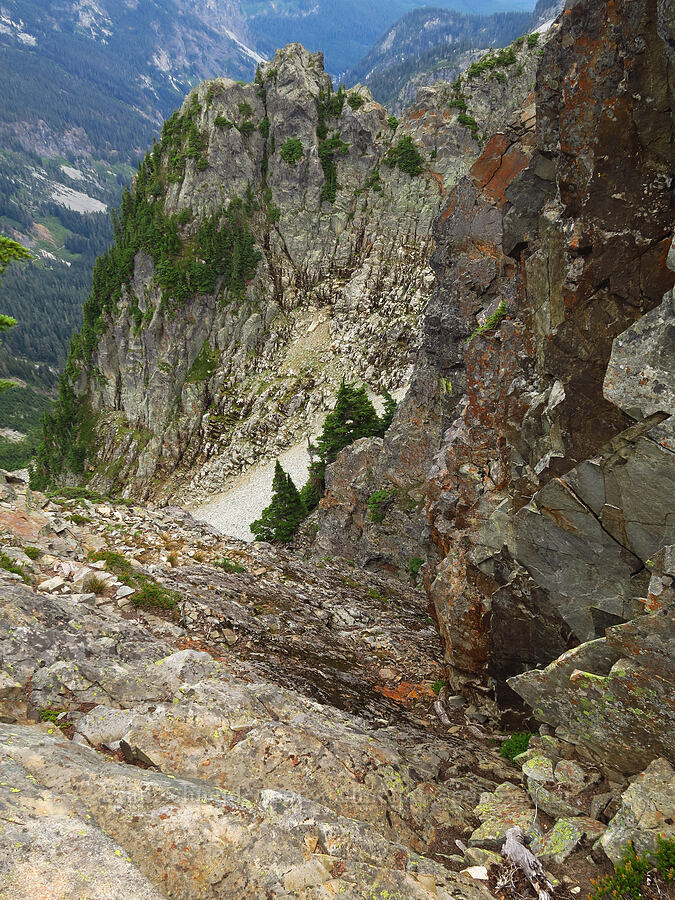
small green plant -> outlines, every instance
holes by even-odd
[[[353,93],[348,95],[347,99],[348,105],[354,110],[358,110],[366,102],[364,97],[357,93]]]
[[[256,127],[254,123],[250,119],[246,119],[240,124],[236,126],[241,133],[249,136],[255,131]]]
[[[83,587],[84,587],[85,592],[93,593],[97,596],[100,596],[104,594],[107,587],[106,581],[99,576],[95,575],[91,575],[86,580]]]
[[[219,127],[222,127],[228,130],[232,129],[235,124],[222,114],[218,114],[214,119],[214,124]]]
[[[513,761],[514,758],[528,749],[529,744],[532,734],[528,732],[517,732],[501,744],[499,752],[501,757]]]
[[[280,150],[280,157],[291,166],[295,166],[304,155],[304,148],[300,138],[290,138],[285,141]]]
[[[658,835],[657,840],[656,863],[657,870],[666,883],[670,884],[675,882],[675,839],[668,839]]]
[[[399,125],[399,121],[396,116],[392,115],[388,117],[387,123],[389,127],[395,132]]]
[[[135,607],[140,608],[150,608],[154,607],[167,610],[171,610],[175,608],[180,598],[177,592],[167,590],[154,580],[147,576],[141,575],[136,575],[135,580],[137,587],[136,593],[131,598]]]
[[[250,118],[253,114],[253,109],[247,101],[243,101],[238,104],[239,113],[246,119]]]
[[[40,549],[36,547],[29,546],[24,548],[24,553],[32,560],[36,560],[43,553]]]
[[[466,99],[460,97],[456,97],[449,101],[449,107],[458,109],[462,111],[466,111],[467,107]]]
[[[412,557],[409,562],[409,572],[412,577],[416,578],[424,562],[424,560],[418,557]]]
[[[380,489],[371,494],[367,502],[370,520],[374,523],[381,524],[383,520],[387,509],[395,495],[393,491],[389,491],[385,489]]]
[[[223,556],[223,559],[215,563],[216,566],[229,573],[235,574],[247,572],[246,567]]]
[[[389,599],[382,594],[375,588],[370,588],[368,592],[369,596],[374,599],[384,603],[390,603]]]
[[[539,32],[535,32],[528,35],[527,40],[528,46],[532,48],[537,45],[539,38]]]
[[[496,328],[506,315],[507,310],[506,301],[502,301],[494,312],[489,316],[487,318],[484,324],[476,327],[465,343],[471,342],[476,336],[481,335]]]
[[[74,524],[79,526],[87,524],[91,522],[91,520],[89,517],[76,513],[70,514],[70,519]]]
[[[0,569],[3,569],[13,574],[19,575],[26,584],[32,583],[29,576],[26,572],[23,566],[13,560],[4,552],[0,552]]]
[[[61,728],[69,728],[73,723],[68,721],[65,717],[67,710],[55,709],[48,707],[38,709],[38,714],[41,721],[55,724]]]
[[[432,691],[438,696],[446,683],[444,680],[435,680],[431,686]]]

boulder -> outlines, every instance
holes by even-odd
[[[622,795],[619,811],[610,821],[604,834],[600,839],[600,845],[609,858],[615,863],[620,860],[627,846],[631,843],[638,854],[656,849],[658,835],[671,839],[675,838],[675,769],[666,759],[656,759],[635,778],[630,786]]]

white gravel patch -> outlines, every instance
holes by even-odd
[[[268,460],[254,466],[245,473],[233,479],[227,491],[217,495],[205,503],[190,507],[190,511],[195,518],[205,521],[227,536],[250,542],[255,539],[250,530],[249,524],[259,517],[263,509],[270,504],[272,492],[272,484],[276,460]],[[310,461],[306,439],[279,455],[279,460],[285,471],[289,473],[298,489],[304,485],[307,479]]]
[[[82,213],[93,213],[106,212],[107,208],[106,204],[84,193],[60,184],[52,183],[52,199],[57,203],[71,210]]]

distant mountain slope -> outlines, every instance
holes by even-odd
[[[409,12],[425,5],[423,0],[300,0],[242,0],[241,4],[251,36],[262,55],[271,56],[276,48],[292,41],[301,41],[308,49],[324,52],[327,70],[334,74],[345,71],[366,54],[383,32],[398,18]],[[437,0],[435,6],[468,14],[487,14],[517,10],[532,10],[535,0]]]
[[[238,4],[219,0],[40,0],[3,0],[0,9],[0,73],[4,96],[0,111],[0,231],[28,245],[37,258],[32,264],[10,269],[2,286],[1,309],[19,320],[17,327],[7,334],[0,351],[0,371],[28,383],[3,397],[0,426],[18,435],[34,433],[40,413],[47,401],[40,393],[52,386],[72,332],[80,323],[83,304],[89,291],[93,261],[111,239],[107,209],[117,205],[122,187],[131,177],[136,159],[151,143],[162,122],[180,103],[192,84],[219,72],[250,79],[259,56],[244,43],[248,39]],[[0,466],[23,462],[25,443],[0,437]]]
[[[490,15],[476,15],[478,7],[474,4],[471,15],[434,6],[415,10],[405,15],[389,28],[360,62],[345,74],[346,84],[364,83],[369,87],[378,101],[397,112],[414,101],[418,87],[440,81],[453,81],[464,68],[485,49],[505,46],[522,34],[530,32],[556,16],[564,5],[564,0],[539,0],[533,12],[503,12]]]

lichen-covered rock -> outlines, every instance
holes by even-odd
[[[503,782],[492,792],[483,794],[474,811],[482,823],[471,835],[469,842],[470,847],[482,847],[497,851],[501,850],[508,830],[515,826],[520,826],[525,834],[533,838],[541,835],[541,828],[537,822],[534,806],[525,792],[510,782]]]
[[[339,840],[328,845],[305,841],[300,823],[271,813],[269,800],[252,802],[200,780],[179,778],[116,763],[89,749],[31,727],[0,725],[3,806],[8,814],[0,834],[3,851],[0,867],[0,891],[14,898],[35,898],[48,888],[50,897],[65,900],[81,895],[83,885],[94,882],[87,896],[115,900],[132,895],[140,900],[157,900],[168,895],[203,899],[233,896],[258,900],[264,896],[315,898],[319,886],[345,897],[361,897],[375,884],[392,896],[476,900],[481,894],[439,865],[411,853],[401,845],[391,845],[375,832],[361,828],[347,855],[341,852]],[[351,824],[313,803],[313,819],[306,824],[307,833],[334,829],[348,835]]]
[[[600,839],[600,845],[613,862],[619,862],[629,842],[638,853],[656,850],[658,835],[671,839],[675,836],[675,771],[667,759],[656,759],[638,775],[622,796],[620,809],[610,822],[605,833]]]
[[[617,771],[633,774],[641,770],[652,760],[660,756],[671,757],[675,754],[675,638],[674,609],[672,605],[657,612],[608,629],[606,638],[581,645],[553,662],[544,670],[532,670],[510,679],[509,684],[531,706],[538,718],[555,726],[562,726],[572,735],[572,739],[586,747],[605,765]]]
[[[553,859],[556,863],[561,864],[577,849],[584,838],[588,838],[589,842],[593,842],[603,834],[606,827],[586,817],[575,817],[573,818],[561,818],[557,820],[551,830],[541,838],[533,840],[532,852],[543,860]]]

